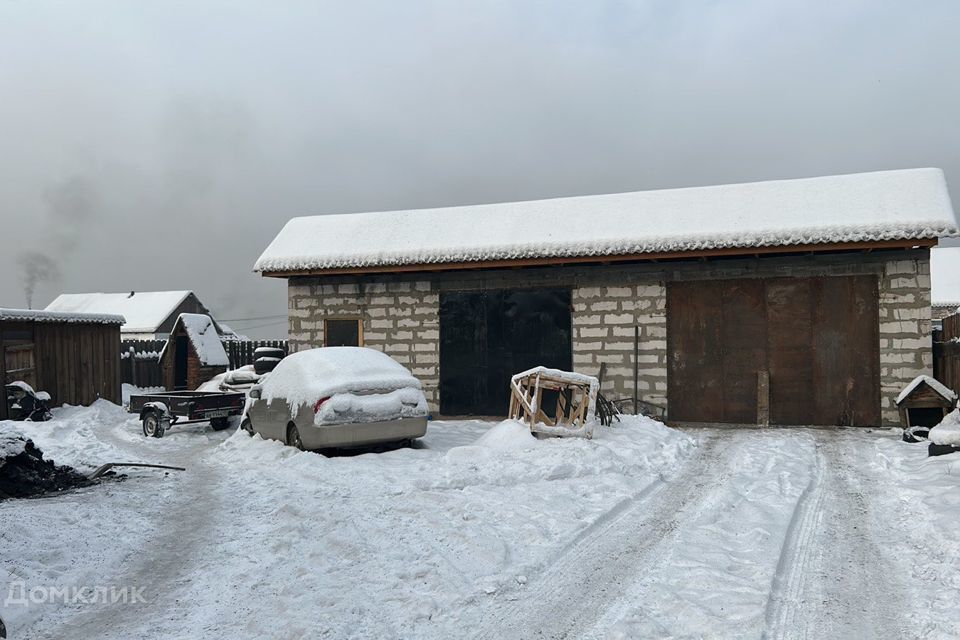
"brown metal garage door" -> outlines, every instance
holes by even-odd
[[[669,416],[674,421],[756,424],[757,420],[759,371],[769,371],[770,424],[786,425],[876,425],[880,422],[878,307],[877,279],[873,276],[721,280],[670,283],[667,291],[669,368],[668,377]]]

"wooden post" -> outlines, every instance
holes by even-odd
[[[634,414],[640,415],[638,406],[639,400],[639,349],[640,329],[639,325],[635,325],[634,356],[634,373],[633,408]]]
[[[757,425],[765,427],[770,425],[769,396],[769,373],[766,369],[758,371],[757,398]]]

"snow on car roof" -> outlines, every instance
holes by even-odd
[[[375,391],[388,392],[403,388],[421,388],[420,382],[402,365],[380,351],[363,347],[324,347],[293,353],[281,360],[262,386],[262,398],[268,402],[276,398],[285,399],[295,413],[299,405],[315,403],[319,399],[341,393],[350,393],[362,391]]]
[[[124,331],[128,333],[138,332],[152,333],[170,316],[191,293],[191,291],[158,291],[156,292],[96,293],[62,294],[47,306],[46,310],[71,313],[116,314],[125,317]]]
[[[0,320],[8,321],[66,323],[87,324],[111,324],[122,325],[126,319],[121,315],[97,313],[73,313],[42,310],[31,310],[0,308]]]
[[[716,249],[935,238],[959,233],[942,170],[936,169],[912,169],[812,178],[562,198],[521,202],[413,210],[297,217],[289,221],[256,262],[254,271],[280,273],[294,271],[543,258],[592,257]]]
[[[927,375],[919,375],[910,382],[901,392],[895,400],[895,404],[900,405],[920,384],[924,383],[931,387],[935,392],[947,400],[950,401],[957,399],[957,394],[937,380]]]

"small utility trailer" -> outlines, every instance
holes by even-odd
[[[214,430],[221,430],[229,427],[229,417],[241,415],[245,405],[246,395],[241,392],[216,392],[176,391],[137,395],[131,395],[128,412],[139,414],[145,436],[161,438],[167,429],[176,424],[185,424],[209,421]]]

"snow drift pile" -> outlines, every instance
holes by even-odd
[[[960,446],[960,409],[955,409],[943,419],[941,423],[931,429],[928,438],[933,444],[945,446]]]
[[[22,498],[65,489],[89,485],[91,481],[70,467],[56,465],[50,460],[44,460],[42,451],[30,440],[15,432],[0,432],[0,500],[11,498]]]

